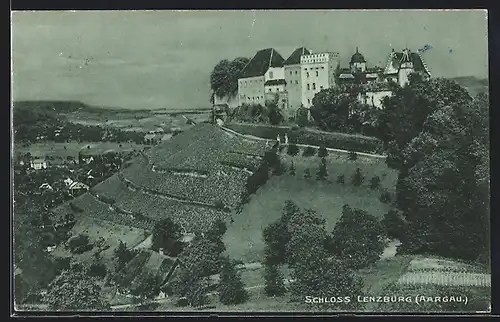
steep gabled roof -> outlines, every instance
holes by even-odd
[[[390,72],[391,66],[395,72],[399,71],[400,66],[403,60],[410,60],[413,64],[415,72],[424,72],[430,75],[430,73],[422,57],[419,53],[414,52],[410,52],[409,56],[405,56],[402,52],[397,52],[393,51],[390,55],[384,72],[386,74],[392,74],[391,70]]]
[[[256,54],[248,63],[244,68],[242,72],[242,78],[254,77],[259,76],[263,76],[267,71],[271,67],[283,67],[284,59],[275,49],[271,48],[267,48],[259,51]]]
[[[284,65],[295,65],[300,64],[300,57],[303,55],[308,55],[312,52],[304,47],[299,47],[301,48],[298,48],[285,60]]]

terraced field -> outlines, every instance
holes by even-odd
[[[255,141],[237,136],[210,124],[198,124],[189,130],[178,135],[172,139],[154,147],[134,160],[118,173],[92,188],[90,192],[54,210],[55,215],[63,215],[71,211],[77,218],[90,217],[132,227],[150,230],[156,221],[169,216],[183,226],[186,232],[197,232],[205,228],[217,218],[227,219],[232,211],[241,203],[241,197],[246,188],[246,183],[261,162],[265,152],[272,147],[264,141]]]

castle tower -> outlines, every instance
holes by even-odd
[[[359,53],[358,47],[356,47],[356,51],[352,56],[349,65],[352,73],[361,72],[365,72],[366,70],[366,61],[364,57],[361,53]]]
[[[409,75],[414,72],[414,66],[410,50],[407,48],[403,50],[401,59],[400,64],[400,68],[398,74],[398,82],[401,87],[405,86],[408,82]]]

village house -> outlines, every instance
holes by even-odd
[[[401,52],[397,52],[393,49],[390,54],[383,75],[387,81],[391,80],[397,83],[403,88],[408,82],[408,78],[411,73],[419,73],[426,78],[429,78],[431,75],[429,70],[420,53],[418,52],[412,52],[407,47]]]
[[[35,170],[45,169],[48,167],[48,163],[47,162],[44,158],[39,157],[32,159],[30,162],[30,167],[34,169]]]

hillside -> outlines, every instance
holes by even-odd
[[[94,187],[87,193],[53,210],[56,216],[62,216],[69,212],[74,213],[76,218],[91,217],[115,223],[147,230],[151,229],[156,221],[169,216],[181,225],[186,232],[198,232],[217,218],[227,219],[232,211],[240,204],[242,194],[246,188],[246,182],[260,163],[266,149],[265,142],[248,140],[226,132],[213,125],[202,123],[168,141],[154,147],[146,153],[136,159],[126,168]]]
[[[483,79],[472,76],[465,76],[461,77],[457,77],[452,79],[462,86],[465,87],[471,96],[474,96],[480,93],[487,92],[488,92],[489,88],[489,84],[488,79]]]

